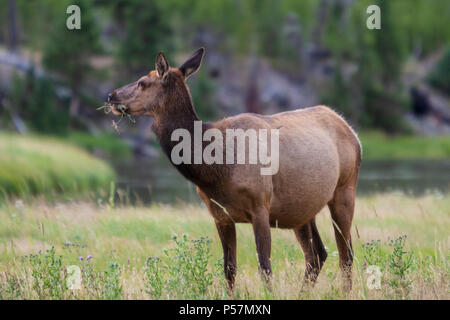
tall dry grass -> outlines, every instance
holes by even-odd
[[[212,219],[204,208],[194,205],[135,207],[118,205],[114,208],[106,201],[50,204],[43,200],[35,200],[30,203],[10,202],[3,205],[0,210],[0,292],[2,299],[40,298],[121,299],[228,298],[221,269],[222,257],[221,245]],[[251,226],[243,224],[237,227],[238,249],[238,272],[234,294],[231,298],[248,299],[449,299],[449,256],[450,196],[432,193],[418,198],[393,193],[358,198],[352,232],[355,259],[353,271],[353,290],[348,294],[342,291],[337,251],[328,210],[324,209],[317,217],[318,228],[329,254],[315,288],[303,286],[304,258],[291,230],[272,229],[273,291],[267,291],[258,273],[256,251]],[[65,285],[67,265],[78,265],[84,274],[82,290],[68,290]],[[369,289],[367,267],[374,262],[381,270],[380,289]],[[407,234],[406,242],[392,242]],[[39,256],[30,256],[41,251]],[[192,239],[202,239],[192,243]],[[178,235],[175,242],[173,234]]]

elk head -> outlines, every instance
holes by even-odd
[[[125,112],[132,115],[139,115],[154,116],[162,112],[170,114],[176,106],[176,101],[183,101],[183,99],[190,99],[189,89],[186,85],[185,80],[199,69],[204,53],[204,48],[199,48],[180,68],[171,68],[167,60],[162,52],[157,55],[155,65],[155,70],[150,71],[147,75],[143,76],[136,81],[113,91],[108,96],[108,102],[112,108],[112,112],[116,115],[121,115]]]

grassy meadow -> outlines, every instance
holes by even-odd
[[[51,194],[78,195],[101,189],[109,189],[110,182],[115,179],[115,173],[107,163],[94,157],[84,150],[74,145],[56,138],[37,136],[23,136],[15,134],[0,133],[0,198],[11,196],[19,196],[24,197],[39,194]]]
[[[450,136],[444,136],[433,137],[425,136],[418,136],[398,135],[390,136],[380,131],[364,131],[358,135],[363,146],[363,158],[368,159],[450,159]]]
[[[449,299],[449,260],[450,196],[433,193],[415,199],[396,192],[358,198],[352,232],[355,260],[353,272],[353,290],[348,294],[342,291],[336,246],[328,209],[324,209],[317,217],[318,227],[329,254],[315,288],[302,287],[304,266],[303,255],[292,231],[272,229],[273,292],[267,291],[259,277],[253,233],[250,224],[237,225],[238,251],[238,273],[233,297],[227,296],[222,270],[222,250],[213,220],[202,206],[182,204],[174,206],[154,205],[147,207],[115,204],[112,200],[56,202],[52,203],[42,199],[8,201],[0,205],[0,299],[172,299],[176,298],[217,299]],[[66,267],[71,265],[79,266],[82,277],[81,290],[69,290],[66,285],[69,274]],[[379,266],[380,286],[374,289],[367,281],[374,273],[368,265]]]

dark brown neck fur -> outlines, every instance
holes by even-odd
[[[183,87],[175,85],[172,93],[167,95],[168,98],[162,104],[158,111],[154,116],[154,122],[152,128],[158,139],[163,150],[172,162],[171,157],[172,150],[180,141],[171,141],[172,132],[177,129],[182,128],[189,131],[192,139],[191,144],[191,153],[192,159],[191,164],[184,164],[176,165],[172,163],[186,178],[201,188],[208,188],[212,186],[220,184],[226,174],[226,166],[220,165],[193,164],[194,145],[193,141],[194,133],[194,121],[201,121],[196,114],[188,88],[183,83]],[[208,123],[202,123],[202,133],[212,126]],[[205,146],[203,142],[202,151]]]

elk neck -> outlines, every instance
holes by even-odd
[[[194,145],[193,141],[194,133],[194,122],[200,120],[194,108],[190,95],[187,91],[186,94],[171,97],[166,100],[160,112],[155,114],[152,129],[156,135],[159,142],[164,152],[168,157],[172,164],[171,154],[172,150],[180,141],[171,141],[172,132],[177,129],[184,129],[188,131],[192,139],[191,144],[191,154],[193,157],[194,151]],[[227,169],[222,165],[193,164],[192,160],[190,164],[184,164],[174,165],[180,173],[193,183],[201,188],[209,188],[221,181]],[[202,133],[210,128],[212,124],[206,123],[202,123]],[[204,143],[201,150],[205,147]]]

